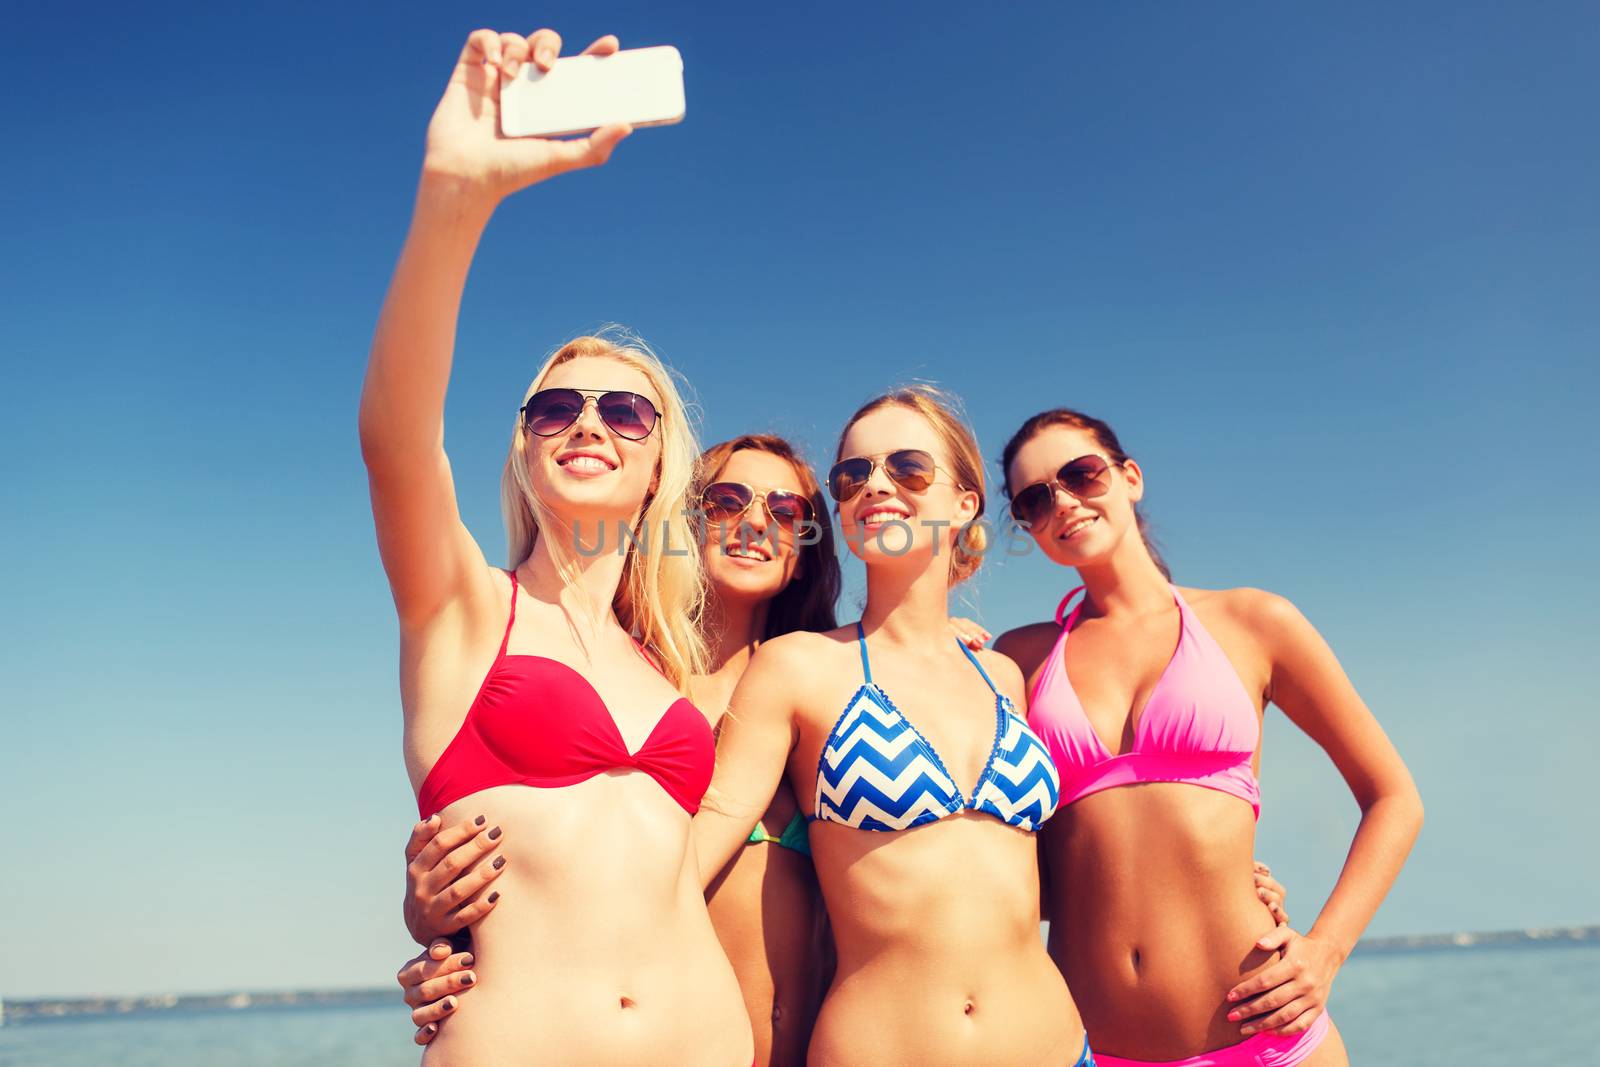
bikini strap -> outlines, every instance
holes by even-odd
[[[992,692],[999,696],[999,692],[976,656],[961,639],[957,638],[957,643],[965,655],[978,671]]]
[[[865,643],[864,627],[859,620],[857,625],[859,648],[865,684],[870,684],[872,680],[867,650]]]
[[[638,653],[645,662],[665,678],[665,673],[661,666],[640,641],[631,633],[629,633],[630,640]]]
[[[1086,601],[1087,597],[1077,605],[1068,617],[1062,620],[1068,605],[1077,594],[1086,590],[1086,585],[1081,585],[1072,590],[1061,599],[1055,614],[1055,623],[1064,629],[1070,629]]]
[[[515,570],[508,572],[511,582],[511,591],[509,617],[499,650],[497,659],[505,656],[511,631],[514,624],[518,589],[518,581]]]

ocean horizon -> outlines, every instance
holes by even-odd
[[[1558,938],[1514,944],[1492,942],[1465,947],[1376,948],[1353,955],[1334,985],[1330,1013],[1344,1036],[1353,1064],[1405,1064],[1409,1067],[1436,1067],[1513,1062],[1590,1063],[1600,1040],[1600,999],[1594,979],[1600,975],[1600,942],[1590,938]],[[223,1062],[235,1067],[400,1067],[418,1062],[406,1010],[397,989],[346,991],[366,999],[334,1003],[253,1003],[230,1010],[174,1009],[8,1019],[0,1029],[0,1066],[46,1064],[52,1067],[95,1067],[114,1062],[124,1067],[206,1067]]]
[[[394,994],[394,985],[344,987],[223,989],[206,991],[110,992],[71,996],[20,996],[0,993],[0,1023],[38,1020],[171,1012],[203,1013],[246,1009],[307,1008],[389,1003]],[[1366,938],[1358,943],[1355,955],[1452,952],[1530,947],[1556,947],[1600,945],[1600,924],[1546,927],[1509,930],[1398,935]],[[1047,940],[1049,923],[1040,923],[1041,939]]]

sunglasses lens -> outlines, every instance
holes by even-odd
[[[811,516],[811,504],[805,497],[789,492],[775,490],[768,493],[766,499],[767,508],[774,521],[786,529],[792,529],[802,521],[808,520]]]
[[[861,457],[843,460],[833,466],[829,474],[828,483],[830,493],[837,502],[845,502],[857,495],[871,477],[872,461]]]
[[[702,496],[702,506],[708,517],[714,520],[720,520],[741,514],[749,505],[752,498],[747,487],[737,483],[714,483],[706,488]]]
[[[1012,500],[1011,509],[1013,518],[1020,523],[1036,526],[1043,517],[1047,515],[1054,502],[1053,487],[1042,483],[1035,483],[1017,494]]]
[[[920,450],[901,450],[891,454],[884,460],[886,473],[899,485],[912,492],[926,491],[933,482],[935,474],[935,464],[932,455]]]
[[[612,431],[625,438],[639,440],[649,435],[653,429],[657,418],[657,411],[647,398],[633,392],[617,391],[603,394],[597,402],[597,409],[602,419]]]
[[[580,415],[584,404],[583,395],[574,390],[564,389],[550,389],[537,392],[529,400],[523,410],[525,424],[532,433],[541,436],[552,436],[563,431],[574,423]]]
[[[1074,460],[1062,467],[1058,473],[1058,478],[1071,494],[1081,499],[1097,497],[1104,494],[1110,486],[1105,478],[1109,468],[1105,461],[1097,456],[1085,456]]]

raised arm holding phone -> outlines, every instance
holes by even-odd
[[[431,122],[413,219],[377,328],[361,402],[360,429],[380,550],[399,616],[406,764],[424,818],[471,826],[470,876],[505,885],[505,900],[457,914],[470,927],[472,971],[484,988],[452,1013],[452,1024],[423,1054],[427,1064],[669,1064],[748,1067],[753,1045],[737,982],[708,920],[688,830],[711,773],[713,736],[703,716],[682,695],[705,655],[690,617],[702,594],[698,558],[644,558],[636,551],[587,555],[576,550],[608,526],[667,523],[680,544],[689,536],[684,515],[697,449],[672,377],[643,346],[604,337],[577,338],[547,360],[519,401],[507,396],[501,410],[515,423],[501,486],[511,556],[507,570],[490,566],[460,519],[443,442],[443,408],[462,293],[478,239],[500,200],[554,175],[603,163],[630,127],[610,124],[579,140],[510,139],[499,129],[499,87],[529,62],[548,70],[562,47],[553,30],[522,35],[479,30],[464,45]],[[606,36],[585,51],[603,57],[619,46]]]

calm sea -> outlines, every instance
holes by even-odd
[[[1461,1067],[1467,1065],[1535,1064],[1559,1066],[1600,1064],[1600,945],[1565,945],[1356,956],[1344,969],[1334,989],[1333,1014],[1345,1037],[1354,1064],[1405,1067]],[[0,1028],[0,1064],[11,1067],[409,1067],[419,1061],[404,1010],[397,1000],[394,1007],[256,1009],[217,1013],[167,1014],[11,1023]]]

